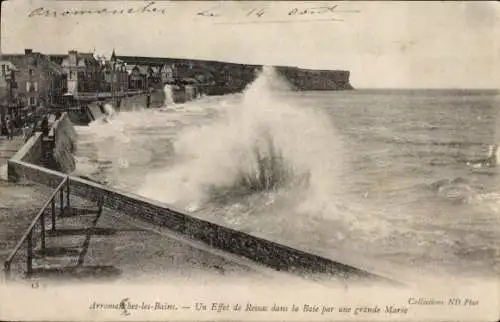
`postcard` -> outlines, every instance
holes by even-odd
[[[500,58],[500,7],[497,2],[325,1],[93,1],[2,1],[1,19],[0,128],[0,320],[25,321],[497,321],[500,317]]]

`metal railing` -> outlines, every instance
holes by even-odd
[[[29,277],[33,272],[33,257],[36,240],[35,236],[35,228],[39,222],[40,226],[40,249],[42,256],[45,252],[46,233],[45,226],[45,212],[47,208],[51,207],[51,231],[56,232],[56,205],[55,201],[58,193],[60,198],[59,205],[60,209],[60,213],[62,213],[64,208],[64,190],[66,190],[66,206],[70,209],[70,191],[69,178],[67,175],[52,193],[43,205],[20,240],[4,263],[4,269],[6,280],[10,278],[11,267],[13,260],[25,242],[27,242],[27,253],[26,264],[27,266],[26,273]]]

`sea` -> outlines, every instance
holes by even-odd
[[[75,174],[91,178],[110,186],[162,202],[185,213],[260,237],[376,272],[404,279],[432,276],[449,276],[469,278],[496,278],[500,272],[500,169],[493,167],[472,168],[468,162],[487,157],[489,147],[500,142],[500,92],[493,90],[424,90],[416,89],[295,92],[272,68],[266,68],[244,92],[223,96],[204,97],[182,104],[167,103],[161,108],[123,111],[78,128],[77,168]]]

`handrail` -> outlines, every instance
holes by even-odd
[[[34,228],[37,223],[43,215],[45,211],[51,203],[53,208],[52,228],[55,229],[55,209],[54,200],[58,192],[63,188],[66,183],[69,183],[68,176],[66,176],[51,194],[49,198],[45,202],[39,211],[22,237],[8,257],[4,264],[4,270],[7,275],[10,271],[10,266],[13,259],[18,252],[21,247],[28,238],[30,238],[28,241],[30,248],[32,242],[31,240],[31,235]],[[44,221],[42,224],[42,234],[45,235]],[[61,202],[63,202],[63,198],[61,194]],[[44,244],[44,239],[41,243]],[[62,203],[60,206],[62,207]]]

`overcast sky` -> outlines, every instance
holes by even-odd
[[[150,2],[138,1],[13,1],[2,3],[2,53],[22,52],[27,48],[46,53],[65,53],[71,49],[109,54],[114,47],[118,55],[133,55],[214,59],[261,64],[297,65],[305,67],[347,69],[351,71],[351,81],[355,87],[456,88],[500,88],[500,5],[495,2],[449,2],[305,2],[179,2],[157,1],[145,10],[140,9]],[[82,9],[96,11],[106,9],[99,14],[64,14],[68,10]],[[314,15],[310,9],[307,14],[300,16],[287,14],[295,8],[303,9],[316,7]],[[254,7],[265,10],[260,17],[245,14]],[[200,16],[200,12],[217,15],[213,17]],[[27,16],[34,10],[43,6],[32,17]],[[125,10],[121,13],[110,13],[114,9]],[[337,4],[331,11],[323,8]],[[39,15],[50,10],[50,16]]]

